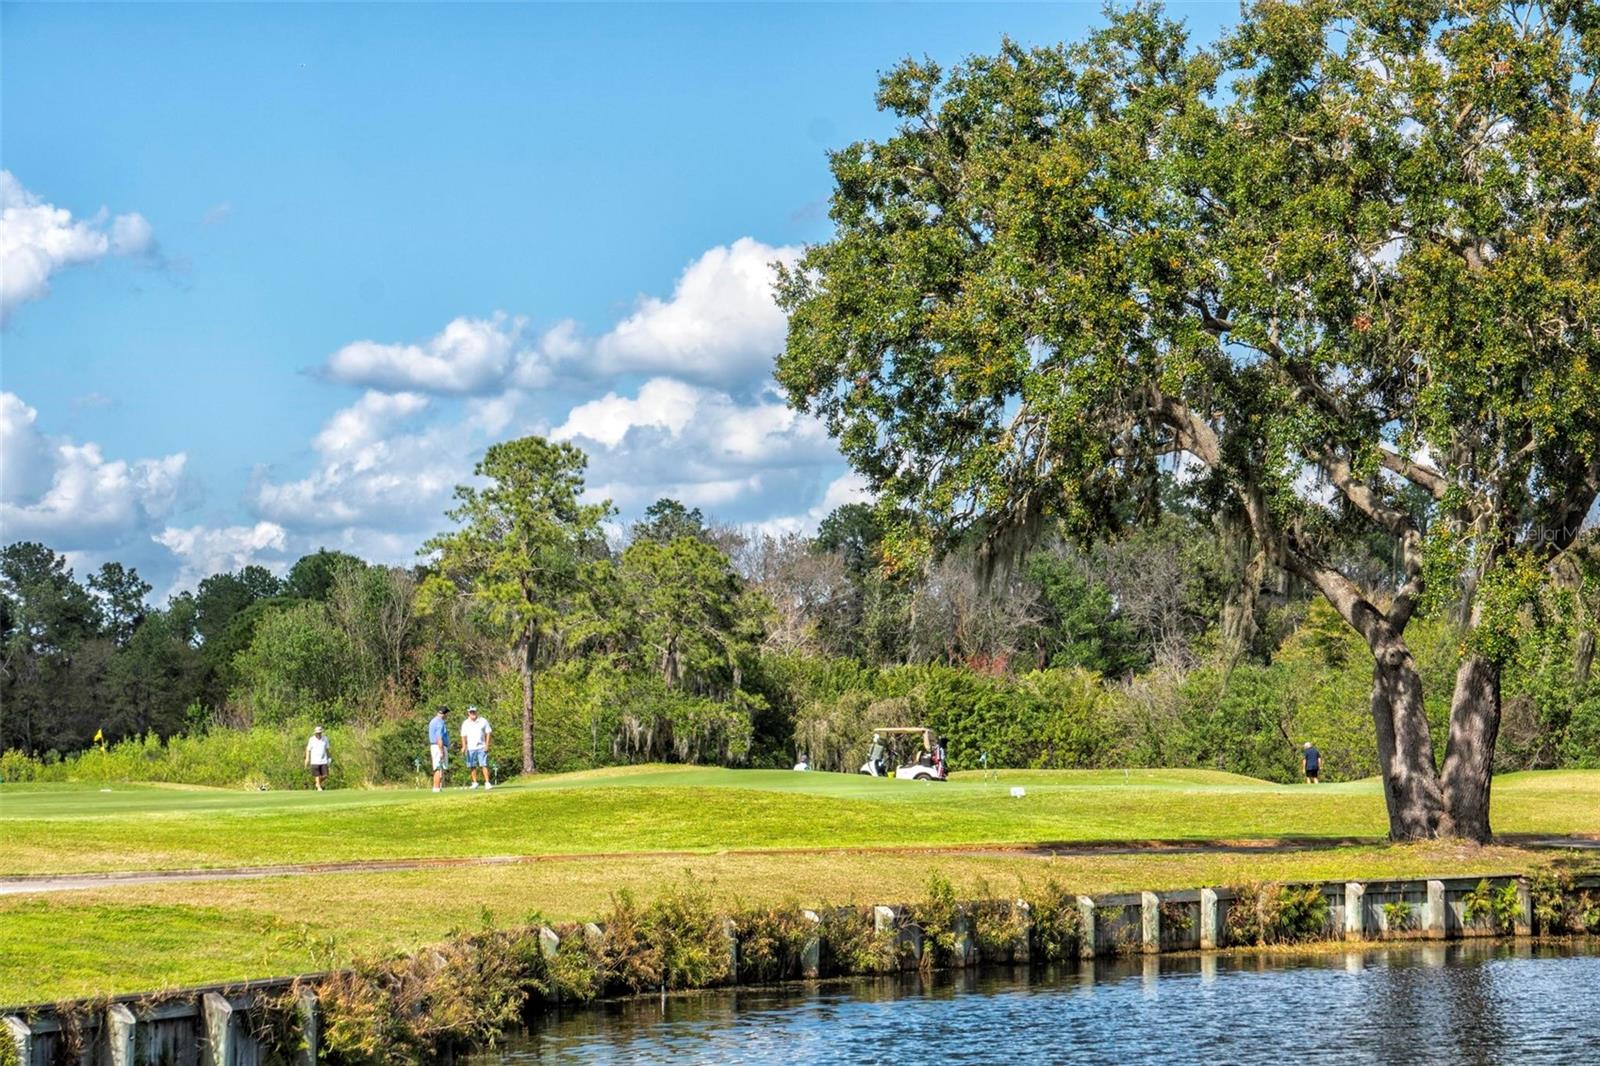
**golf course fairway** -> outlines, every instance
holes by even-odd
[[[1006,894],[1049,878],[1085,893],[1264,880],[1367,878],[1523,871],[1551,862],[1582,862],[1566,852],[1525,848],[1536,837],[1600,836],[1600,771],[1528,772],[1495,779],[1493,823],[1506,842],[1482,849],[1451,843],[1387,846],[1382,795],[1376,781],[1285,786],[1214,771],[1003,771],[997,775],[959,774],[942,784],[876,780],[853,775],[649,766],[534,778],[480,791],[399,789],[263,792],[98,783],[0,786],[0,873],[9,878],[385,861],[417,863],[419,868],[186,880],[64,890],[12,883],[0,901],[0,1003],[31,1002],[317,970],[371,955],[413,950],[458,929],[595,917],[624,888],[643,897],[686,878],[741,904],[877,902],[917,898],[935,873],[967,892]]]

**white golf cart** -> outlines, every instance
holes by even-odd
[[[923,727],[882,727],[874,730],[872,744],[868,758],[858,772],[875,777],[893,777],[904,780],[943,781],[947,779],[945,751],[937,736],[931,729]]]

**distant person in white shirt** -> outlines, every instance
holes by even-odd
[[[308,741],[305,753],[305,764],[311,771],[317,792],[323,790],[329,767],[329,746],[322,727],[317,726]]]
[[[480,717],[477,706],[468,706],[466,719],[461,726],[462,749],[469,772],[470,789],[479,788],[475,773],[482,769],[484,789],[491,789],[487,757],[492,730],[486,719]]]

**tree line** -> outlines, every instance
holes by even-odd
[[[846,504],[825,518],[815,536],[761,534],[710,521],[696,508],[662,498],[614,544],[601,533],[609,506],[580,504],[584,458],[574,447],[529,438],[493,446],[478,467],[479,487],[461,488],[456,529],[433,538],[415,566],[382,566],[326,548],[304,556],[279,576],[259,565],[212,575],[156,607],[138,571],[112,561],[78,581],[63,555],[32,541],[0,548],[1,746],[38,755],[80,752],[95,740],[310,720],[379,722],[410,717],[433,702],[497,704],[514,677],[526,765],[534,765],[534,679],[555,666],[608,672],[668,705],[698,703],[710,719],[728,710],[740,721],[738,756],[783,760],[793,756],[792,713],[771,715],[771,659],[845,660],[871,667],[937,663],[995,676],[1045,667],[1076,668],[1116,680],[1158,662],[1190,663],[1220,614],[1229,561],[1215,538],[1196,537],[1197,517],[1177,514],[1121,543],[1037,551],[1003,581],[986,580],[976,557],[950,557],[913,580],[885,572],[881,518],[866,504]],[[628,756],[705,757],[673,749],[672,731],[654,722],[631,726]]]
[[[451,513],[453,528],[428,542],[416,566],[383,566],[328,549],[303,556],[280,577],[257,565],[209,577],[156,608],[136,571],[109,562],[79,583],[63,557],[34,542],[0,548],[1,744],[45,763],[102,744],[130,743],[114,772],[221,780],[228,772],[288,784],[288,775],[248,766],[253,753],[292,749],[264,736],[241,747],[224,739],[236,730],[304,729],[314,722],[366,731],[360,763],[371,780],[407,779],[431,708],[478,703],[520,742],[521,767],[560,771],[643,759],[785,767],[801,753],[821,769],[854,770],[877,725],[933,725],[946,739],[954,766],[1074,767],[1158,765],[1205,766],[1289,781],[1299,741],[1315,738],[1334,777],[1365,777],[1377,769],[1359,637],[1307,586],[1283,571],[1266,578],[1250,563],[1248,535],[1225,518],[1188,507],[1176,483],[1163,486],[1160,516],[1090,544],[1050,539],[998,571],[976,539],[912,571],[892,565],[884,512],[861,502],[836,508],[813,535],[769,535],[715,522],[677,500],[660,499],[616,541],[602,534],[609,506],[582,503],[584,455],[573,447],[531,437],[491,447]],[[1600,764],[1600,696],[1588,681],[1600,581],[1587,561],[1546,581],[1506,669],[1510,708],[1498,769]],[[1443,608],[1418,619],[1418,670],[1433,686],[1451,676],[1460,657],[1461,620]],[[1354,536],[1340,550],[1376,591],[1397,581],[1391,543]],[[200,738],[164,769],[151,739],[216,737],[214,767]],[[1426,712],[1441,727],[1450,709],[1435,696]]]

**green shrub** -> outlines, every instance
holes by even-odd
[[[1540,932],[1549,935],[1600,933],[1600,891],[1576,888],[1572,872],[1558,868],[1538,871],[1529,878],[1534,917]]]
[[[557,951],[548,964],[544,994],[548,999],[588,1002],[604,991],[604,974],[595,951],[582,935],[581,928],[575,926],[561,932]]]
[[[39,780],[45,768],[42,762],[21,751],[13,750],[0,751],[0,784],[24,782]]]
[[[244,1017],[251,1036],[259,1049],[257,1059],[258,1066],[296,1066],[306,1045],[306,1035],[298,1000],[304,988],[297,979],[290,987],[276,993],[258,992]]]
[[[538,986],[543,966],[527,934],[484,930],[395,961],[361,961],[320,981],[317,988],[322,1016],[322,1039],[326,1061],[338,1066],[391,1066],[452,1057],[454,1052],[492,1047],[506,1029],[517,1022],[531,992]]]
[[[1403,900],[1396,900],[1382,904],[1381,909],[1384,915],[1386,931],[1395,932],[1402,932],[1410,928],[1413,923],[1415,914],[1415,907],[1411,902]]]
[[[960,925],[964,917],[964,911],[957,899],[953,884],[942,875],[936,873],[931,875],[927,883],[925,898],[910,909],[910,919],[922,932],[922,944],[921,967],[925,969],[948,966],[956,957],[960,944]]]
[[[232,665],[239,682],[232,695],[253,710],[255,721],[267,726],[308,717],[320,719],[326,724],[344,721],[354,703],[357,672],[354,668],[354,650],[347,635],[329,619],[326,605],[314,602],[298,602],[264,613],[255,626],[249,645],[235,656]]]
[[[735,917],[738,940],[738,980],[742,983],[766,983],[784,980],[795,975],[799,970],[804,947],[811,937],[818,934],[816,924],[805,918],[799,905],[791,901],[782,905],[754,910],[741,910]]]
[[[711,987],[732,977],[730,941],[723,917],[716,911],[708,891],[686,876],[682,882],[665,890],[652,901],[645,915],[646,934],[659,948],[661,984],[668,989]]]
[[[871,975],[891,972],[899,968],[898,936],[894,930],[876,931],[871,909],[859,906],[823,911],[820,934],[822,951],[829,967],[839,975]]]
[[[1300,942],[1325,935],[1329,911],[1327,899],[1318,886],[1295,887],[1269,884],[1252,883],[1233,887],[1234,898],[1224,921],[1225,943],[1237,945],[1264,945]]]
[[[612,897],[611,911],[605,919],[598,957],[601,977],[607,985],[633,993],[658,989],[701,988],[720,983],[733,975],[728,936],[706,890],[688,879],[667,889],[642,909],[626,889]]]
[[[1050,878],[1040,890],[1025,892],[1033,922],[1033,945],[1037,952],[1038,961],[1045,963],[1061,962],[1079,956],[1085,934],[1084,924],[1075,893]]]
[[[1490,918],[1493,929],[1503,933],[1509,933],[1514,929],[1520,910],[1520,901],[1518,887],[1514,882],[1506,884],[1497,889],[1491,886],[1487,879],[1481,879],[1477,886],[1463,896],[1463,913],[1468,923]]]
[[[621,890],[613,897],[611,909],[602,924],[603,936],[599,945],[597,958],[602,979],[606,985],[633,992],[655,990],[663,987],[662,947],[652,938],[647,916],[628,890]]]

